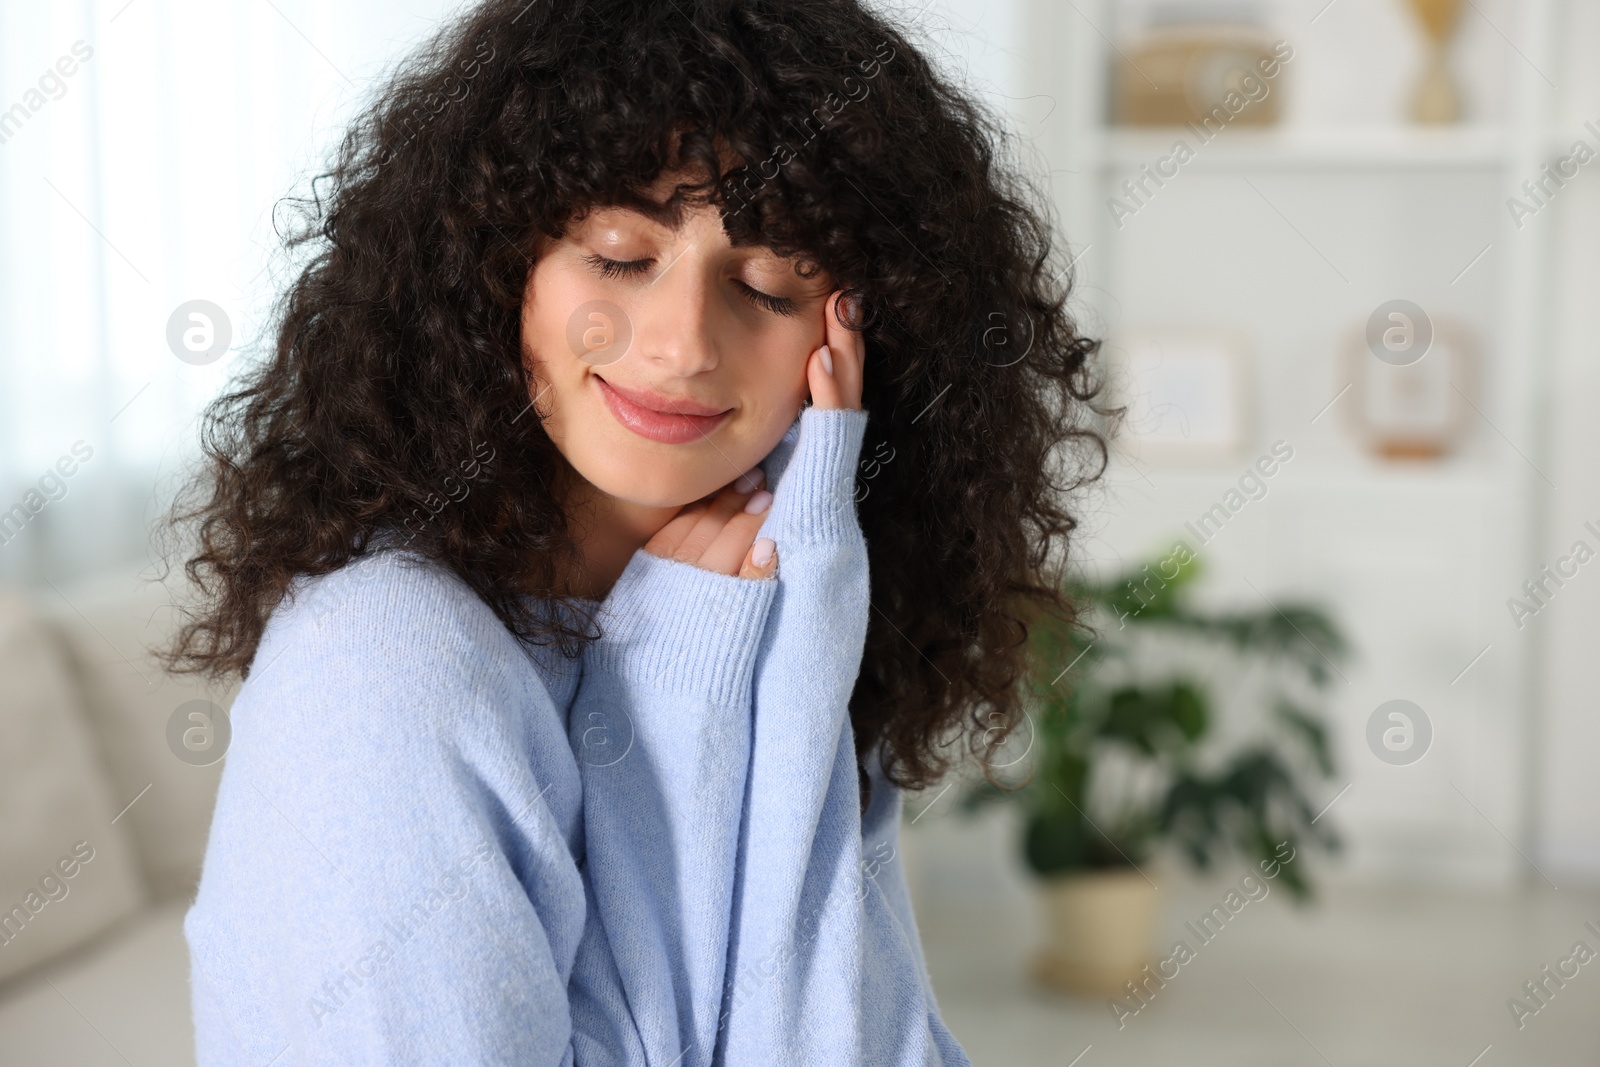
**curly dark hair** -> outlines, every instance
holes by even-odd
[[[867,354],[863,404],[869,415],[859,513],[869,552],[872,613],[851,713],[860,767],[877,745],[886,777],[904,789],[929,786],[970,753],[985,770],[1021,716],[1030,622],[1042,611],[1076,621],[1064,584],[1073,492],[1103,475],[1107,452],[1089,362],[1101,342],[1080,336],[1065,306],[1072,284],[1052,245],[1047,202],[1034,183],[1000,157],[1005,130],[888,24],[850,0],[486,0],[449,26],[393,75],[348,130],[328,170],[312,182],[283,248],[313,250],[274,310],[274,351],[204,413],[204,470],[174,502],[167,526],[191,534],[185,571],[201,602],[162,656],[171,671],[246,676],[268,619],[296,576],[328,573],[372,549],[373,538],[431,505],[462,457],[494,451],[466,498],[434,515],[410,545],[465,581],[519,638],[576,654],[598,631],[530,611],[523,595],[560,599],[558,577],[579,555],[554,489],[568,465],[529,409],[531,383],[518,316],[538,249],[595,205],[642,205],[660,174],[701,176],[672,195],[720,205],[730,240],[813,261],[857,297]]]

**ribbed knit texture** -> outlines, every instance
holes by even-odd
[[[392,544],[329,575],[301,581],[274,613],[231,715],[233,730],[198,895],[186,918],[199,1064],[454,1064],[581,1065],[966,1064],[968,1060],[938,1018],[897,853],[901,797],[872,761],[873,801],[861,812],[847,704],[860,664],[869,607],[866,555],[851,496],[867,413],[808,408],[763,463],[776,497],[761,530],[780,546],[776,579],[740,579],[638,551],[597,611],[603,635],[578,660],[518,642],[480,599],[448,571]]]

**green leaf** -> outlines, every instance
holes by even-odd
[[[1276,712],[1291,729],[1303,739],[1310,750],[1323,777],[1332,777],[1335,772],[1326,725],[1310,714],[1297,708],[1286,700],[1280,700]]]
[[[1173,686],[1171,693],[1172,720],[1178,726],[1186,740],[1193,744],[1206,732],[1209,717],[1205,697],[1198,688],[1188,683],[1180,682]]]

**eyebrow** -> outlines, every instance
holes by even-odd
[[[619,201],[611,204],[596,205],[597,208],[609,208],[628,211],[641,215],[653,222],[675,231],[682,228],[685,202],[678,198],[673,198],[664,203],[642,198]]]
[[[619,200],[609,203],[595,203],[591,210],[603,210],[607,209],[629,211],[640,215],[675,232],[682,227],[687,198],[674,197],[665,202],[660,202],[641,197]],[[733,248],[768,247],[752,237],[742,244],[728,231],[727,218],[723,218],[723,229],[730,239]],[[778,259],[791,260],[796,256],[784,257]]]

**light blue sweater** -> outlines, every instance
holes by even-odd
[[[231,715],[233,730],[197,898],[186,918],[200,1066],[330,1064],[650,1065],[654,1067],[968,1064],[937,1014],[897,850],[901,796],[871,759],[872,801],[862,814],[847,702],[860,666],[870,606],[866,549],[852,498],[866,412],[807,408],[763,464],[776,496],[761,531],[779,544],[779,576],[765,581],[722,575],[639,550],[599,608],[603,636],[578,660],[518,642],[468,586],[396,542],[327,576],[302,580],[273,614]]]

